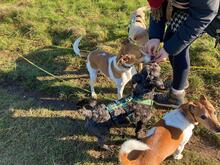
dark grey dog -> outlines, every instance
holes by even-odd
[[[141,72],[137,74],[132,77],[133,91],[131,95],[106,105],[104,104],[97,105],[93,102],[86,108],[84,108],[83,113],[86,117],[86,122],[85,126],[91,134],[96,136],[98,140],[98,144],[103,148],[109,150],[109,147],[105,143],[108,136],[110,128],[117,126],[122,126],[126,124],[130,124],[134,125],[136,129],[135,132],[137,138],[141,138],[145,133],[145,127],[147,123],[150,119],[152,115],[153,107],[153,102],[154,88],[164,89],[163,83],[160,78],[160,67],[155,63],[151,63],[153,64],[146,65]]]

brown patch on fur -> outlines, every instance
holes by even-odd
[[[135,150],[126,155],[126,159],[124,154],[124,158],[121,157],[122,162],[123,160],[123,165],[143,165],[147,163],[149,165],[159,165],[162,161],[175,152],[181,142],[183,138],[183,133],[181,129],[166,125],[164,120],[160,120],[156,125],[155,127],[156,129],[153,135],[149,137],[143,139],[143,142],[148,145],[151,149],[144,151],[137,151]]]
[[[144,151],[136,150],[134,150],[130,152],[127,156],[128,160],[132,161],[133,160],[137,159]]]
[[[133,44],[132,45],[128,39],[126,39],[121,42],[122,46],[119,52],[119,58],[124,55],[128,54],[135,55],[138,60],[141,56],[142,58],[142,53],[140,52],[140,48],[137,46]]]
[[[196,125],[198,123],[193,113],[192,112],[193,107],[195,106],[193,102],[187,102],[189,103],[182,104],[180,107],[182,110],[185,116],[188,120],[189,122]]]
[[[156,127],[154,134],[149,137],[143,139],[143,142],[148,145],[149,148],[150,146],[150,150],[142,151],[143,152],[137,151],[133,151],[131,156],[129,157],[129,154],[121,160],[124,160],[123,165],[142,165],[147,163],[149,165],[159,165],[162,161],[175,152],[179,145],[182,141],[183,137],[183,131],[178,128],[166,125],[164,120],[162,119],[156,124],[155,129]],[[197,121],[202,124],[206,127],[215,132],[220,132],[220,124],[218,121],[213,105],[209,102],[205,96],[201,96],[199,101],[195,102],[189,102],[185,104],[184,104],[180,107],[185,114],[188,120],[194,123]],[[132,160],[129,160],[129,158],[133,158]]]
[[[98,50],[94,50],[96,51],[91,52],[88,57],[88,59],[90,63],[91,67],[97,70],[101,70],[107,77],[109,77],[108,64],[109,57],[110,58],[113,56],[108,53],[103,51]],[[104,54],[102,53],[106,54],[105,56],[101,54]]]

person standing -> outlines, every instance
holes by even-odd
[[[175,108],[184,103],[185,93],[185,89],[189,86],[188,77],[190,66],[189,48],[193,41],[197,39],[202,33],[206,32],[212,36],[216,38],[216,45],[220,40],[220,0],[147,0],[151,8],[151,12],[149,28],[149,41],[145,45],[145,51],[150,54],[154,56],[156,62],[161,62],[165,58],[169,58],[170,63],[172,67],[173,73],[173,77],[172,84],[169,91],[165,93],[156,94],[154,100],[156,104],[162,106]],[[164,46],[159,50],[159,46],[162,41]]]

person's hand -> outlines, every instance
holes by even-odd
[[[160,40],[158,39],[150,39],[145,45],[144,50],[145,52],[151,55],[154,55],[155,56],[158,49],[160,45]]]
[[[164,48],[161,48],[157,54],[154,59],[155,62],[162,62],[166,60],[166,59],[169,55]]]

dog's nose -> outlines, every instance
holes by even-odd
[[[219,134],[220,134],[220,126],[216,128],[216,133]]]

